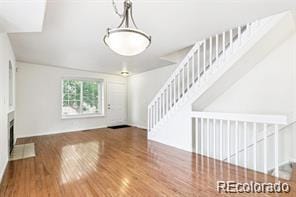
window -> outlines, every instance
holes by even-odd
[[[104,115],[103,100],[103,80],[82,80],[70,79],[66,79],[62,81],[62,117],[85,116],[100,115]]]

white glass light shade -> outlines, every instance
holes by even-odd
[[[104,42],[115,52],[121,55],[126,56],[133,56],[141,53],[142,52],[150,45],[151,41],[151,37],[149,36],[145,33],[137,29],[127,28],[116,28],[118,29],[113,29],[108,31],[107,35],[104,38]]]

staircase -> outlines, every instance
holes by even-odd
[[[177,109],[181,108],[184,103],[193,102],[204,93],[205,89],[212,85],[211,82],[216,81],[228,70],[233,66],[233,62],[246,53],[250,45],[254,45],[274,27],[284,16],[282,15],[278,15],[276,16],[270,17],[245,25],[237,27],[216,35],[212,36],[194,44],[192,48],[170,77],[151,102],[148,107],[148,131],[156,130],[169,115],[174,113]]]
[[[148,106],[148,138],[159,142],[219,160],[268,174],[272,169],[275,176],[279,176],[280,169],[279,150],[279,137],[281,129],[287,122],[287,117],[278,115],[236,114],[229,114],[198,112],[192,112],[192,103],[197,104],[201,109],[225,91],[234,83],[247,73],[266,55],[293,32],[294,28],[287,25],[291,22],[288,14],[284,13],[233,28],[229,30],[209,37],[194,44],[194,45]]]

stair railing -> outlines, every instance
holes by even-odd
[[[247,40],[254,31],[264,24],[266,19],[263,19],[252,23],[234,28],[219,34],[215,35],[196,43],[195,44],[164,85],[159,91],[151,102],[148,107],[148,124],[147,128],[149,132],[156,127],[168,114],[180,104],[182,99],[184,102],[185,95],[189,93],[193,86],[194,86],[207,78],[207,73],[218,68],[233,51],[243,45],[243,41]]]
[[[194,145],[196,153],[219,160],[223,161],[264,173],[268,173],[269,169],[275,169],[275,176],[279,177],[279,127],[287,124],[287,120],[286,116],[278,115],[265,115],[243,114],[222,113],[206,112],[192,112],[192,120],[193,132],[195,136]]]

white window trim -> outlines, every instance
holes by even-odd
[[[105,84],[104,79],[93,78],[89,78],[71,77],[63,77],[61,80],[61,95],[60,99],[61,103],[61,109],[60,113],[61,115],[61,119],[74,119],[85,118],[104,117],[105,115]],[[88,81],[92,81],[101,82],[101,87],[102,107],[102,111],[99,113],[91,113],[72,115],[64,115],[63,112],[62,108],[63,108],[64,95],[63,88],[64,90],[63,81],[65,80],[69,80]],[[82,99],[79,100],[82,102]],[[83,95],[82,93],[81,96]]]

